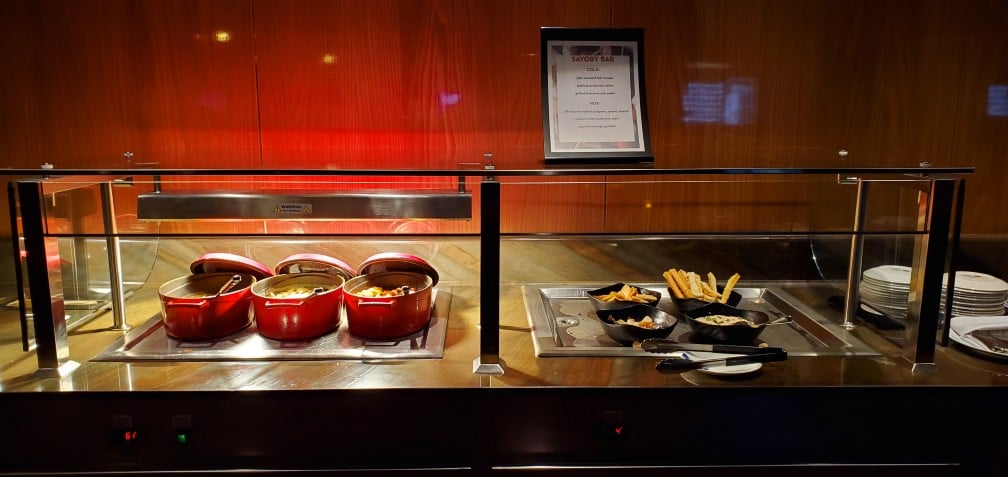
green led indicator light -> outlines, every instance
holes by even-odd
[[[184,433],[180,433],[178,434],[177,435],[177,439],[178,443],[183,444],[187,444],[188,442],[188,435]]]

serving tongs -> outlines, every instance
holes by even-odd
[[[680,357],[663,359],[657,363],[656,369],[661,372],[680,372],[704,368],[710,366],[729,366],[756,363],[783,361],[787,359],[787,353],[782,350],[778,352],[768,352],[739,356],[693,360],[685,353]]]
[[[752,355],[762,354],[787,353],[782,348],[774,347],[746,346],[739,345],[711,344],[680,343],[676,341],[665,339],[649,339],[641,343],[641,349],[648,352],[659,353],[663,353],[685,351],[695,351],[715,353]]]

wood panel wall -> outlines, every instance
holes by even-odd
[[[1008,153],[1008,118],[988,109],[989,95],[1008,82],[1008,0],[558,0],[166,0],[10,0],[0,6],[0,154],[1,166],[35,167],[46,161],[61,167],[132,167],[152,163],[164,168],[478,168],[489,151],[497,168],[541,168],[542,148],[538,27],[645,27],[646,79],[653,145],[657,167],[761,167],[916,166],[924,160],[938,166],[977,166],[968,186],[966,233],[1008,234],[1008,209],[1002,185]],[[568,185],[508,184],[505,190],[505,229],[517,231],[678,230],[687,229],[746,230],[771,225],[782,230],[848,227],[852,190],[818,184],[779,185],[741,181],[715,187],[716,195],[700,197],[696,186],[660,187],[636,183],[590,184],[571,178]],[[750,107],[735,124],[690,121],[684,98],[697,83],[735,85],[752,90]],[[564,198],[544,207],[543,194]],[[475,230],[472,224],[438,230]]]

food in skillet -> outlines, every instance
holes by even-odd
[[[629,285],[625,285],[618,291],[614,291],[604,295],[594,295],[598,300],[606,302],[627,301],[637,303],[649,303],[657,300],[657,297],[645,293],[641,293],[637,288]]]
[[[649,329],[654,329],[655,325],[654,320],[649,316],[638,321],[633,318],[625,319],[619,319],[615,321],[616,324],[636,326],[640,328]]]
[[[332,289],[331,287],[297,285],[299,286],[294,286],[267,290],[265,294],[267,298],[304,298],[310,296],[315,293],[323,293]]]
[[[725,315],[708,315],[706,316],[694,318],[699,322],[712,325],[721,326],[746,325],[755,328],[760,326],[753,322],[740,317]]]
[[[719,291],[717,285],[717,277],[709,271],[705,281],[698,273],[672,268],[662,273],[670,290],[676,299],[693,299],[711,302],[726,303],[740,277],[737,272],[730,276],[723,290]]]
[[[356,293],[357,296],[373,298],[382,297],[388,297],[403,296],[417,292],[414,288],[405,285],[403,286],[391,289],[387,289],[377,286],[368,287]]]

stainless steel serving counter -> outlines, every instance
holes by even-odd
[[[802,303],[802,311],[845,346],[799,349],[783,362],[765,363],[760,371],[737,376],[715,376],[696,371],[668,374],[654,369],[659,357],[640,353],[570,355],[543,353],[537,318],[526,307],[545,290],[574,289],[615,281],[653,283],[674,258],[631,269],[621,254],[634,252],[575,241],[504,242],[499,303],[482,303],[477,284],[479,243],[474,238],[442,242],[436,249],[407,250],[428,257],[442,275],[438,286],[452,295],[443,324],[443,353],[439,357],[374,359],[343,356],[332,359],[170,360],[101,360],[103,352],[131,332],[109,329],[108,311],[69,333],[71,357],[80,367],[64,376],[40,376],[32,353],[21,352],[13,317],[3,317],[0,419],[21,430],[19,444],[0,451],[0,462],[20,462],[9,469],[135,471],[237,468],[321,470],[388,469],[473,474],[544,473],[682,475],[752,475],[753,465],[777,475],[831,475],[831,468],[868,475],[984,475],[1005,463],[993,454],[1005,438],[978,439],[988,413],[997,413],[1008,389],[1008,364],[980,358],[957,347],[939,348],[931,372],[912,372],[899,344],[901,336],[859,322],[852,331],[838,328],[842,315],[824,304],[830,290],[779,282],[759,267],[744,270],[740,286]],[[180,274],[200,251],[185,243],[163,242],[148,282],[129,297],[129,321],[135,326],[144,324],[159,311],[155,286]],[[495,305],[500,313],[500,355],[506,371],[499,376],[473,374],[473,359],[480,354],[480,308]],[[716,452],[694,448],[653,452],[657,441],[670,443],[674,434],[700,441],[731,439]],[[148,437],[138,443],[108,437],[110,432],[140,432]],[[268,257],[288,252],[276,246],[246,248]],[[194,444],[188,447],[164,439],[184,431]],[[358,254],[368,255],[376,250],[351,244]],[[62,442],[50,442],[53,432],[63,436]]]
[[[590,303],[588,292],[610,284],[591,284],[576,287],[569,284],[528,284],[523,287],[523,295],[538,357],[608,356],[615,357],[631,356],[648,357],[649,353],[637,347],[618,343],[604,333],[599,314]],[[767,327],[760,335],[759,343],[785,349],[789,356],[826,356],[831,355],[876,356],[880,354],[818,311],[796,299],[787,289],[817,287],[832,290],[839,286],[805,282],[782,282],[778,283],[750,283],[743,287],[735,287],[733,291],[741,297],[737,308],[762,312],[785,322]],[[703,344],[704,340],[693,333],[681,316],[668,338],[677,342]],[[636,285],[661,293],[655,308],[677,314],[663,283],[643,283]]]
[[[438,288],[444,292],[437,304],[433,352],[392,355],[385,359],[364,359],[362,354],[313,351],[302,357],[255,353],[230,358],[231,351],[175,360],[170,356],[131,356],[122,346],[156,327],[159,308],[156,286],[187,272],[187,262],[205,250],[186,242],[161,242],[158,267],[152,271],[145,286],[133,291],[129,299],[129,319],[133,328],[127,331],[110,329],[110,311],[99,312],[90,322],[70,332],[70,356],[81,368],[63,377],[41,376],[31,353],[21,352],[13,309],[4,309],[2,352],[4,359],[1,385],[4,393],[49,390],[134,390],[305,389],[472,388],[540,386],[693,386],[909,385],[996,386],[1008,384],[1008,364],[977,356],[957,346],[939,347],[933,372],[915,374],[901,354],[902,332],[880,330],[859,321],[853,330],[841,329],[842,314],[826,305],[827,296],[837,291],[826,281],[776,281],[761,269],[750,270],[739,284],[751,300],[795,316],[795,324],[767,336],[775,345],[790,348],[787,362],[766,364],[761,372],[742,379],[724,380],[694,372],[665,376],[654,371],[656,357],[607,344],[593,351],[564,345],[543,304],[543,298],[616,281],[652,283],[660,290],[660,271],[622,269],[611,265],[624,263],[626,250],[600,255],[607,249],[577,241],[537,243],[522,241],[506,242],[503,275],[500,304],[500,354],[506,370],[502,377],[472,374],[472,360],[479,355],[479,311],[482,304],[476,283],[479,271],[477,241],[466,239],[441,244],[436,250],[411,250],[429,257],[442,274]],[[282,246],[269,245],[246,248],[267,256],[288,253]],[[358,254],[368,254],[377,249],[350,246]],[[652,264],[658,270],[675,262],[671,260]],[[572,274],[585,280],[570,281]],[[676,337],[689,329],[683,325]]]

